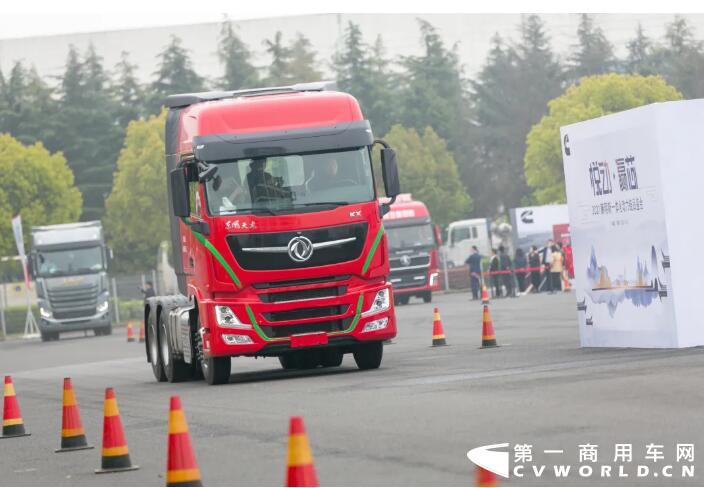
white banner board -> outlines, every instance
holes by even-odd
[[[578,319],[582,346],[625,347],[684,347],[704,344],[704,329],[701,309],[696,307],[704,291],[699,268],[704,266],[699,256],[698,248],[704,236],[701,223],[696,219],[704,169],[701,164],[700,138],[704,131],[704,99],[651,105],[567,126],[561,129],[563,157],[574,259]]]
[[[539,249],[546,245],[548,239],[553,239],[553,225],[558,224],[565,224],[569,222],[568,210],[568,206],[564,204],[559,204],[555,205],[547,205],[515,208],[510,211],[511,222],[513,230],[514,246],[517,248],[523,248],[526,252],[533,244]]]

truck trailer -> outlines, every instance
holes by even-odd
[[[59,339],[61,332],[93,330],[96,335],[107,335],[112,333],[112,323],[109,305],[110,296],[107,272],[111,252],[105,244],[103,230],[100,221],[93,221],[32,227],[31,232],[31,248],[29,258],[29,266],[30,272],[36,283],[40,319],[38,324],[43,341]]]
[[[441,244],[439,229],[433,225],[429,211],[423,202],[413,200],[411,194],[401,194],[383,219],[389,244],[390,278],[393,288],[396,305],[407,304],[412,296],[421,298],[428,304],[432,299],[432,292],[439,290],[438,267],[438,248]]]
[[[397,335],[389,272],[388,246],[381,220],[390,205],[378,203],[375,182],[382,178],[385,194],[393,200],[400,192],[395,153],[384,141],[374,139],[369,122],[364,119],[358,103],[351,95],[334,90],[333,84],[324,82],[273,88],[174,95],[167,98],[165,141],[171,232],[179,294],[149,298],[145,303],[146,355],[157,381],[175,382],[201,376],[210,384],[227,383],[230,377],[232,356],[277,356],[284,370],[339,366],[345,353],[352,353],[359,369],[378,368],[382,360],[383,342]],[[373,174],[370,152],[375,145],[381,146],[381,174]]]

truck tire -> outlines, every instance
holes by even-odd
[[[163,365],[159,350],[158,334],[158,330],[156,322],[156,312],[154,309],[150,309],[148,320],[147,334],[146,338],[147,344],[147,350],[149,353],[149,358],[155,378],[158,382],[165,382],[167,379],[163,369]]]
[[[166,311],[162,311],[159,320],[159,346],[163,369],[168,382],[172,383],[184,381],[190,379],[191,373],[190,365],[186,364],[182,359],[176,359],[169,345],[167,328]]]
[[[57,332],[40,332],[42,342],[46,342],[55,340],[59,340],[59,333]]]
[[[302,369],[314,369],[318,367],[321,363],[322,358],[321,351],[317,349],[311,349],[313,350],[301,351],[300,354],[301,354],[300,365],[299,367]]]
[[[343,360],[343,354],[341,350],[337,348],[328,348],[322,350],[321,357],[321,365],[324,367],[336,367],[340,366]]]
[[[356,364],[360,370],[377,369],[381,363],[383,355],[383,343],[379,341],[377,342],[373,342],[357,346],[353,353]]]
[[[432,292],[428,291],[422,294],[422,298],[425,304],[426,303],[431,303],[432,299]]]
[[[289,353],[278,356],[281,367],[286,370],[299,369],[300,367],[300,355],[297,353]]]
[[[402,295],[398,296],[394,296],[394,305],[398,306],[402,305],[406,305],[408,304],[410,299],[410,295]]]
[[[196,334],[196,351],[198,360],[200,364],[200,369],[205,380],[210,385],[225,384],[229,382],[231,367],[231,360],[230,356],[205,358],[203,350],[202,338],[200,334]]]

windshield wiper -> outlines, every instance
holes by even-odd
[[[305,207],[312,206],[333,206],[337,207],[338,206],[348,205],[351,203],[344,201],[332,201],[328,202],[318,202],[298,203],[293,205],[296,206],[301,206]]]

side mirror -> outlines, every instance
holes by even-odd
[[[31,254],[27,256],[27,261],[28,273],[30,277],[31,278],[35,280],[36,276],[35,269],[36,271],[35,260],[36,258],[33,252]]]
[[[189,191],[187,177],[184,168],[175,168],[170,172],[171,196],[173,212],[176,217],[182,217],[184,218],[190,216],[190,212]]]
[[[396,154],[394,150],[385,146],[381,151],[381,160],[384,185],[386,196],[391,198],[392,200],[401,193],[396,156]]]

